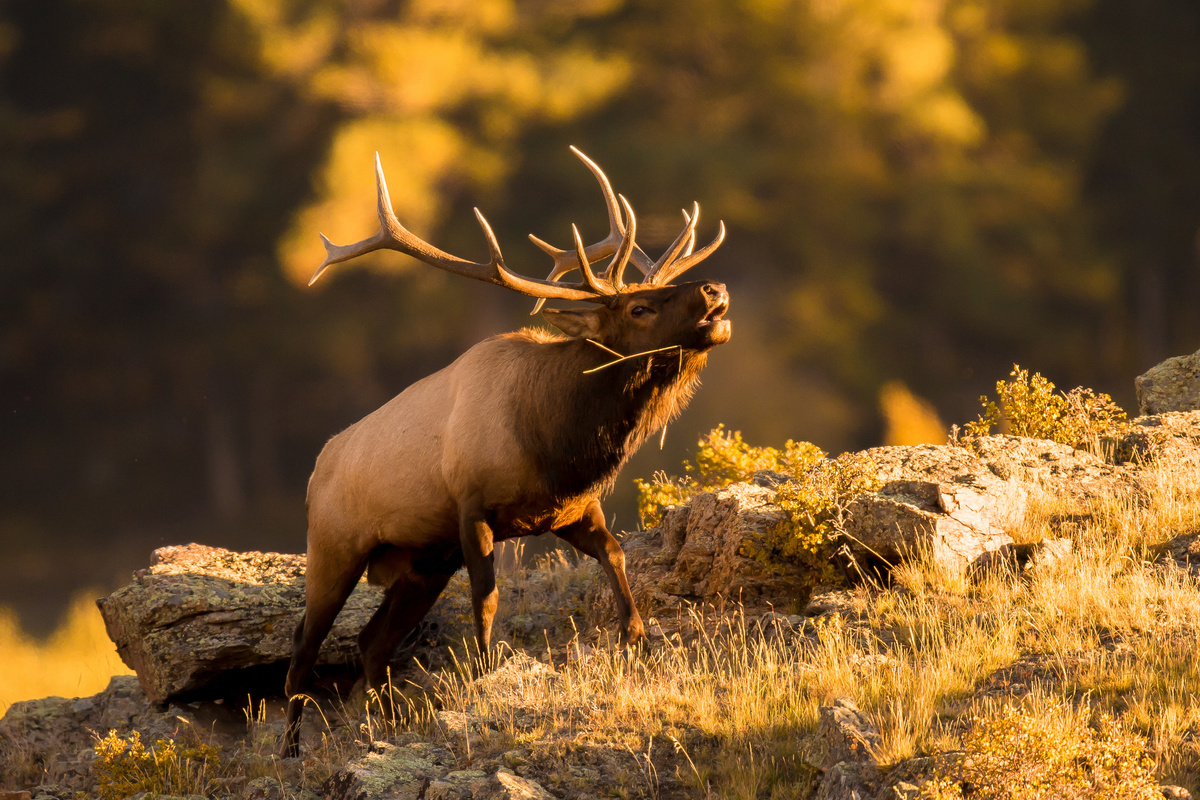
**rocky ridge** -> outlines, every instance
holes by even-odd
[[[16,742],[27,757],[53,752],[57,761],[36,791],[46,798],[64,798],[88,784],[94,732],[139,730],[148,739],[202,727],[232,743],[246,734],[245,710],[221,699],[280,680],[303,592],[303,556],[253,553],[243,554],[192,545],[161,549],[131,583],[99,602],[109,630],[124,660],[138,671],[138,680],[118,677],[103,694],[81,699],[50,698],[14,704],[0,723],[0,745]],[[1147,465],[1166,458],[1189,464],[1200,458],[1200,411],[1143,416],[1113,448],[1111,462],[1049,442],[1004,436],[986,437],[970,448],[954,446],[890,447],[867,451],[881,471],[880,489],[849,501],[844,556],[850,564],[902,559],[914,552],[928,553],[948,568],[966,571],[1020,555],[1006,531],[1042,493],[1083,500],[1141,492]],[[643,614],[661,621],[654,634],[666,635],[661,622],[688,604],[718,607],[737,601],[766,635],[813,636],[812,618],[828,614],[838,601],[800,568],[768,563],[754,556],[763,537],[785,514],[774,502],[776,475],[761,475],[755,483],[730,485],[668,510],[660,527],[624,536],[630,578]],[[355,798],[565,797],[614,768],[615,757],[605,751],[577,754],[568,784],[547,782],[533,755],[521,748],[463,767],[462,753],[409,733],[383,741],[368,736],[359,752],[321,781],[319,796]],[[819,735],[827,744],[828,756],[813,768],[818,798],[905,796],[895,770],[883,774],[870,757],[871,732],[847,700],[822,709]],[[466,587],[450,587],[404,654],[437,666],[448,645],[470,631]],[[379,600],[365,584],[358,589],[321,655],[330,668],[353,663],[353,637]],[[612,606],[604,580],[595,580],[584,605],[587,627],[612,628]],[[306,797],[312,792],[263,777],[254,785],[229,786],[229,796]],[[443,729],[463,731],[468,752],[472,735],[488,736],[488,719],[434,716]],[[518,681],[554,668],[518,653],[500,672]],[[1161,557],[1194,568],[1198,534],[1172,542]],[[502,632],[515,642],[541,623],[516,615]],[[280,708],[267,703],[261,732],[275,733]],[[306,715],[309,741],[324,735],[313,715]],[[1042,556],[1050,557],[1059,545],[1050,543]],[[247,751],[244,758],[267,758]]]

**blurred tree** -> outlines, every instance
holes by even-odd
[[[1127,101],[1105,130],[1089,167],[1086,200],[1099,214],[1101,243],[1120,262],[1124,303],[1111,318],[1108,348],[1122,353],[1125,379],[1170,356],[1193,352],[1200,344],[1200,196],[1200,60],[1196,56],[1200,35],[1200,5],[1182,0],[1133,3],[1097,0],[1091,13],[1080,21],[1082,36],[1098,68],[1121,79]]]
[[[1196,232],[1200,219],[1200,68],[1192,54],[1200,13],[1178,0],[1130,6],[1109,0],[583,0],[567,4],[544,0],[203,0],[177,7],[143,0],[12,0],[0,5],[0,230],[5,246],[0,293],[0,544],[12,555],[47,531],[106,541],[111,532],[156,520],[243,519],[283,496],[282,513],[249,536],[290,529],[287,547],[298,548],[303,480],[322,439],[488,333],[511,328],[528,304],[503,292],[439,274],[391,253],[365,262],[404,273],[386,282],[347,267],[309,291],[298,291],[322,257],[316,231],[349,241],[373,231],[372,151],[380,150],[399,216],[419,234],[469,258],[485,252],[469,206],[483,206],[515,268],[533,274],[550,268],[546,257],[514,238],[528,231],[565,244],[570,221],[599,236],[604,218],[595,186],[564,148],[574,142],[596,158],[639,211],[639,240],[653,253],[679,231],[678,203],[703,201],[702,236],[724,217],[730,238],[704,270],[733,284],[738,334],[711,366],[686,430],[668,440],[686,445],[721,420],[763,443],[810,437],[829,450],[877,443],[885,430],[876,399],[890,380],[911,388],[951,423],[975,416],[977,396],[1017,360],[1068,384],[1092,384],[1128,402],[1128,377],[1161,355],[1196,347]],[[62,565],[10,558],[10,570],[32,582]]]
[[[1090,378],[1105,309],[1114,302],[1118,285],[1115,264],[1092,243],[1089,210],[1081,205],[1080,181],[1100,125],[1120,99],[1116,84],[1093,77],[1082,45],[1066,27],[1081,10],[1078,0],[921,0],[825,0],[813,2],[691,0],[628,6],[605,20],[592,34],[624,52],[638,81],[568,132],[620,176],[621,190],[653,209],[693,196],[705,199],[706,212],[731,224],[724,262],[748,265],[738,271],[740,295],[752,294],[764,302],[754,313],[771,336],[758,343],[797,372],[835,378],[824,390],[855,404],[850,430],[826,431],[825,446],[835,448],[877,440],[881,423],[873,409],[880,385],[891,377],[903,377],[959,417],[972,407],[980,387],[1019,353],[1051,369]],[[649,218],[647,238],[676,225]],[[525,151],[546,149],[541,140]]]

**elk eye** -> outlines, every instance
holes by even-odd
[[[636,305],[631,308],[629,313],[633,317],[640,317],[646,314],[654,313],[652,309],[642,305]]]

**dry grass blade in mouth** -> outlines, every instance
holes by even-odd
[[[602,370],[628,360],[656,353],[674,350],[678,349],[682,349],[680,345],[672,345],[623,356],[607,347],[588,338],[588,341],[609,352],[620,357],[612,361],[591,369],[584,370],[582,374],[591,374]]]

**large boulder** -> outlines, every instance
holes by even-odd
[[[1138,483],[1129,471],[1064,444],[1012,436],[990,436],[966,445],[878,447],[865,452],[878,468],[879,490],[847,499],[844,542],[859,562],[896,562],[916,556],[931,557],[945,569],[960,572],[989,562],[992,554],[1012,549],[1013,540],[1007,531],[1024,516],[1032,498],[1043,492],[1065,501],[1081,501],[1133,491]],[[626,535],[623,543],[631,588],[642,614],[661,618],[675,614],[682,604],[715,605],[738,601],[754,612],[769,607],[802,610],[821,578],[810,569],[765,558],[771,531],[788,520],[788,513],[775,502],[777,482],[784,477],[771,474],[755,478],[766,485],[740,483],[694,496],[689,502],[666,509],[659,527]],[[611,623],[613,601],[606,583],[600,582],[589,596],[588,623],[604,628]]]
[[[305,556],[255,552],[241,553],[196,544],[156,549],[149,568],[136,572],[131,583],[97,601],[108,631],[123,661],[135,671],[149,700],[159,702],[178,697],[281,693],[283,675],[292,652],[292,636],[303,609]],[[380,603],[381,590],[362,582],[355,588],[321,649],[319,665],[351,665],[357,660],[356,637]],[[469,619],[469,600],[448,591],[428,617],[417,642],[435,645],[470,631],[463,623]]]
[[[714,491],[700,494],[687,503],[667,509],[660,525],[652,529],[626,534],[621,544],[626,556],[626,572],[639,610],[644,617],[674,616],[683,603],[721,605],[740,602],[752,607],[773,603],[782,606],[803,607],[814,588],[814,577],[799,567],[772,563],[755,557],[770,531],[787,519],[786,512],[774,503],[775,489],[751,484],[739,483]],[[599,580],[588,596],[587,618],[590,625],[610,629],[615,605],[607,581]]]
[[[1024,517],[1031,498],[1047,493],[1069,503],[1128,493],[1137,483],[1126,471],[1091,454],[1060,443],[1001,434],[972,441],[968,446],[934,445],[879,447],[865,452],[876,465],[882,485],[879,491],[850,499],[846,530],[849,549],[861,557],[877,557],[893,563],[917,553],[930,557],[945,568],[958,572],[980,563],[989,554],[1009,547],[1013,542],[1007,531]]]
[[[1134,380],[1140,415],[1151,415],[1174,411],[1200,411],[1200,350],[1190,355],[1170,358],[1155,366]]]

